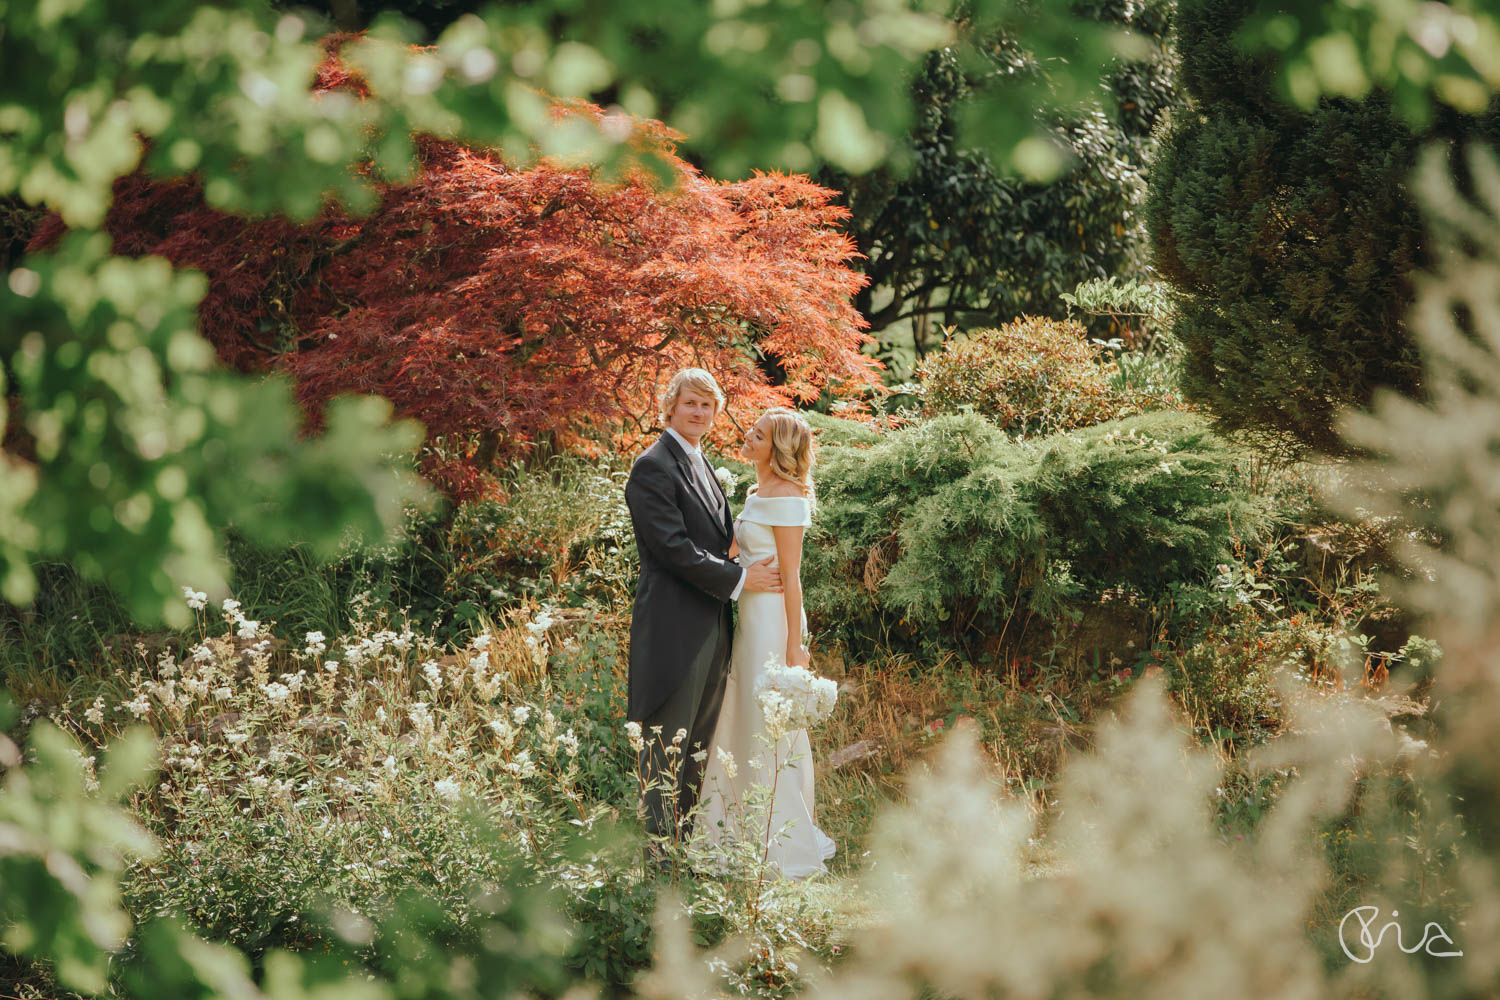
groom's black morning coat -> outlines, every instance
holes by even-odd
[[[629,720],[640,721],[662,705],[680,683],[704,647],[717,641],[719,628],[732,628],[726,606],[742,574],[741,567],[727,558],[734,528],[728,505],[715,480],[716,497],[707,494],[692,476],[689,456],[671,434],[664,433],[635,460],[625,489],[641,563],[632,619],[629,658]]]

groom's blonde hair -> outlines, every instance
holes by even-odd
[[[659,411],[659,418],[662,425],[667,425],[681,394],[684,389],[692,389],[704,395],[712,396],[716,402],[716,415],[724,409],[725,399],[723,392],[711,373],[701,368],[686,368],[675,373],[669,382],[666,390],[661,399]]]

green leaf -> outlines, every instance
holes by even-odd
[[[157,742],[150,730],[143,726],[133,726],[110,745],[99,774],[99,795],[106,800],[121,800],[132,790],[145,787],[151,782],[158,764]]]

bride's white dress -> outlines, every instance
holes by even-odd
[[[787,645],[787,622],[782,593],[743,592],[738,600],[739,614],[734,634],[728,683],[705,769],[700,801],[704,811],[694,825],[712,846],[722,845],[730,839],[749,840],[765,849],[769,829],[768,859],[787,878],[801,878],[827,869],[824,862],[835,854],[836,844],[814,823],[814,770],[807,730],[796,730],[780,739],[774,753],[762,734],[763,718],[756,695],[756,684],[769,658],[784,664]],[[777,555],[772,527],[810,524],[810,503],[803,497],[758,497],[752,492],[734,526],[742,566]],[[757,808],[751,808],[746,795],[753,784],[772,785],[773,760],[781,763],[768,827],[764,797]],[[738,773],[731,779],[719,757],[719,747],[731,753]],[[806,634],[805,611],[801,627]]]

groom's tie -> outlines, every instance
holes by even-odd
[[[719,494],[713,483],[706,459],[699,451],[694,464],[700,486],[706,498],[715,510],[721,510],[722,506]]]

